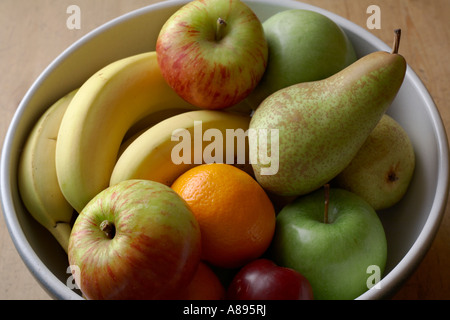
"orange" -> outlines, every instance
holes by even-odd
[[[269,198],[261,186],[247,173],[231,165],[214,163],[201,165],[193,168],[184,173],[173,183],[172,187],[190,206],[200,226],[202,246],[202,259],[216,266],[228,268],[237,268],[262,255],[267,249],[272,239],[275,228],[275,210]]]
[[[225,298],[225,289],[221,282],[215,273],[211,269],[206,263],[200,262],[197,270],[193,278],[190,283],[182,292],[179,299],[186,300],[221,300]]]

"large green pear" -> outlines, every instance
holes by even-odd
[[[351,162],[334,180],[336,186],[353,192],[365,199],[375,210],[379,210],[389,208],[401,200],[409,187],[414,172],[415,164],[415,152],[411,141],[405,129],[395,120],[391,117],[385,114],[365,142]]]
[[[396,96],[402,84],[407,66],[404,58],[397,53],[398,44],[392,52],[378,51],[365,56],[343,70],[324,80],[297,84],[277,91],[262,102],[255,112],[250,123],[250,131],[255,138],[250,139],[250,156],[256,179],[267,190],[279,195],[289,196],[306,194],[322,186],[342,171],[351,161],[377,124]]]
[[[353,46],[342,29],[333,21],[324,15],[314,11],[299,9],[290,9],[278,13],[272,16],[263,23],[264,31],[269,49],[269,55],[267,67],[262,79],[248,99],[253,107],[257,107],[261,101],[275,91],[300,82],[322,80],[340,71],[357,60]]]

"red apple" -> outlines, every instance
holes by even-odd
[[[190,103],[199,107],[207,109],[222,109],[236,104],[248,96],[261,79],[267,65],[268,53],[268,47],[261,22],[251,9],[239,0],[194,0],[183,6],[168,19],[162,28],[158,37],[156,47],[158,61],[162,74],[172,88],[183,98]]]
[[[89,202],[76,219],[69,241],[68,256],[72,270],[79,270],[80,274],[74,277],[83,294],[89,299],[170,299],[182,288],[189,284],[195,273],[199,263],[201,246],[199,226],[185,201],[170,188],[162,184],[146,180],[127,180],[106,189]]]
[[[313,300],[313,294],[311,286],[308,280],[298,272],[292,269],[278,266],[270,260],[261,258],[253,261],[243,267],[236,275],[233,279],[227,291],[227,298],[233,300]]]

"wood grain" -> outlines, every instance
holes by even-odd
[[[10,122],[22,97],[36,78],[53,59],[75,41],[98,26],[116,17],[131,11],[159,1],[139,0],[39,0],[34,1],[20,0],[0,0],[0,137],[3,141]],[[367,29],[366,23],[369,16],[366,11],[370,5],[378,5],[381,10],[381,29],[368,30],[389,45],[392,40],[392,29],[402,28],[402,40],[400,52],[404,55],[409,64],[422,80],[436,103],[447,131],[450,131],[450,105],[449,101],[450,89],[450,35],[448,17],[450,10],[450,0],[303,0],[303,2],[318,6],[342,16]],[[412,276],[394,297],[394,299],[450,299],[450,205],[448,205],[440,228],[431,248],[418,268]],[[0,219],[0,299],[50,299],[47,294],[34,279],[21,260],[10,238],[2,215]],[[66,22],[68,15],[65,10],[74,3],[81,8],[81,29],[73,30],[67,29]]]

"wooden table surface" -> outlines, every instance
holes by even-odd
[[[109,20],[133,10],[160,1],[144,0],[0,0],[0,141],[3,141],[10,122],[22,98],[35,79],[54,58],[70,45],[85,34]],[[366,9],[371,5],[377,5],[381,10],[380,29],[368,30],[388,44],[392,43],[392,30],[401,27],[403,32],[400,51],[428,89],[440,112],[447,131],[450,132],[450,24],[448,18],[450,11],[450,0],[304,0],[303,1],[323,8],[342,16],[367,29],[368,14]],[[431,248],[421,264],[394,299],[450,299],[450,205],[448,205],[440,228]],[[31,275],[20,258],[8,234],[2,213],[0,219],[0,299],[50,299]],[[68,7],[74,4],[81,8],[80,29],[69,29],[66,23],[70,15],[66,12]]]

